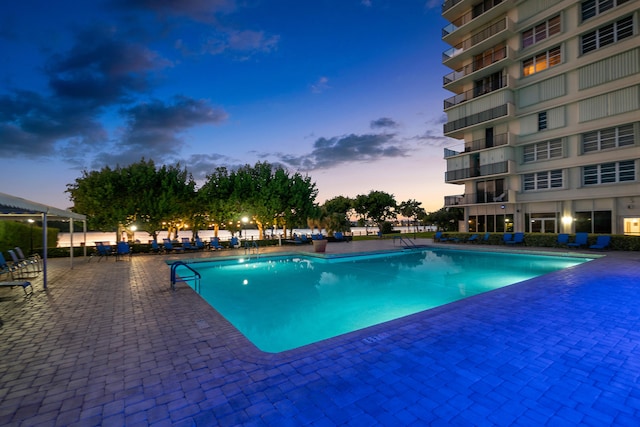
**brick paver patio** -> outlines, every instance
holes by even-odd
[[[35,294],[25,299],[21,288],[0,290],[0,426],[176,426],[243,425],[267,426],[480,425],[640,425],[640,253],[608,253],[601,259],[381,325],[280,354],[261,353],[184,283],[171,292],[167,256],[137,255],[127,262],[77,260],[72,270],[68,260],[50,259],[48,291],[43,290],[41,282],[34,281]],[[391,242],[331,243],[328,251],[391,248]]]

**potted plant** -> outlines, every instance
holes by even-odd
[[[314,250],[314,252],[319,253],[324,253],[326,250],[327,243],[327,239],[320,233],[319,233],[312,235],[312,242]]]

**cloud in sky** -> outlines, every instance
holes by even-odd
[[[372,129],[389,128],[396,128],[400,125],[390,118],[386,117],[383,117],[376,120],[374,120],[370,122],[370,126]]]
[[[311,90],[312,93],[319,94],[324,92],[330,88],[329,83],[328,85],[329,80],[326,76],[322,76],[315,82],[310,86]]]
[[[390,157],[402,157],[406,155],[402,142],[397,140],[395,134],[366,134],[360,135],[350,134],[342,136],[327,138],[323,137],[319,138],[314,142],[312,150],[309,154],[298,156],[283,154],[279,156],[281,162],[294,169],[308,171],[334,167],[344,163],[359,162],[368,162]]]

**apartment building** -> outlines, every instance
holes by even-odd
[[[460,141],[445,150],[446,169],[445,182],[459,186],[458,194],[445,197],[445,207],[464,207],[464,220],[460,225],[460,231],[485,232],[519,231],[526,232],[571,233],[580,232],[640,235],[640,38],[639,34],[640,0],[446,0],[441,15],[450,23],[443,30],[443,40],[451,47],[443,53],[443,64],[453,71],[444,76],[443,86],[454,94],[443,102],[447,118],[443,134]]]

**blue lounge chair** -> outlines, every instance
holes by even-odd
[[[200,250],[204,250],[206,247],[205,243],[199,238],[201,237],[196,237],[195,241],[195,245],[196,249]]]
[[[151,243],[151,252],[159,254],[161,250],[161,249],[158,244],[156,240],[152,240]]]
[[[479,237],[478,234],[473,234],[465,241],[468,242],[477,242]]]
[[[504,233],[503,236],[503,243],[507,244],[513,241],[513,233]]]
[[[39,273],[41,271],[36,263],[31,260],[27,260],[24,256],[20,250],[21,256],[18,256],[15,250],[7,250],[12,260],[12,264],[14,268],[21,270],[23,277],[36,277]]]
[[[12,288],[16,286],[22,287],[25,293],[25,295],[28,295],[27,291],[27,287],[31,287],[31,293],[33,293],[33,288],[30,282],[28,281],[16,280],[12,280],[10,281],[0,281],[0,287],[8,287]]]
[[[182,238],[182,248],[187,251],[194,251],[198,249],[196,247],[191,245],[190,240],[189,238]]]
[[[180,247],[174,247],[172,244],[171,240],[167,238],[163,239],[163,244],[165,251],[170,252],[184,252],[184,248]]]
[[[434,241],[437,242],[445,242],[449,240],[449,239],[445,237],[441,231],[437,231],[434,236]]]
[[[488,231],[487,233],[485,233],[481,241],[483,243],[488,243],[490,238],[490,234],[491,235]]]
[[[96,252],[99,258],[98,259],[98,263],[104,257],[111,256],[114,252],[111,246],[108,242],[96,242]]]
[[[559,246],[566,246],[569,242],[569,235],[566,233],[562,233],[558,235],[556,244]]]
[[[509,241],[505,241],[506,244],[520,244],[524,243],[524,233],[522,232],[517,232],[513,235],[513,239]]]
[[[611,236],[607,235],[602,235],[597,237],[597,242],[589,247],[591,249],[596,249],[601,250],[606,248],[610,245]]]
[[[0,251],[0,275],[8,275],[11,279],[11,280],[15,279],[14,274],[18,272],[19,268],[16,266],[7,262],[3,254]]]
[[[128,243],[126,242],[121,241],[117,243],[116,248],[116,261],[118,261],[122,258],[127,255],[128,255],[130,260],[132,255],[131,249]]]
[[[15,247],[14,250],[18,257],[18,259],[29,264],[33,269],[39,273],[43,271],[43,262],[41,257],[36,253],[26,257],[24,253],[20,247]]]
[[[574,242],[571,242],[566,245],[569,247],[573,248],[577,248],[588,245],[587,244],[588,238],[588,233],[584,232],[578,232],[576,234]]]
[[[336,231],[338,232],[334,232],[333,236],[335,240],[335,241],[339,242],[341,241],[345,241],[344,236],[342,232]]]
[[[210,246],[211,248],[216,250],[223,249],[223,246],[221,245],[218,237],[212,237],[210,241]]]
[[[238,238],[234,236],[233,236],[230,241],[230,246],[233,248],[238,248],[240,247],[240,243]]]

